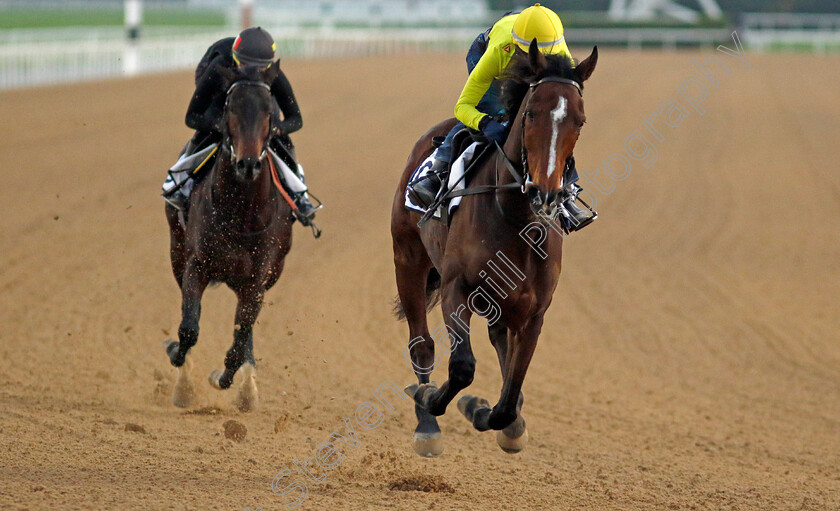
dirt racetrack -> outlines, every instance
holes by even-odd
[[[215,392],[205,381],[232,342],[234,296],[222,286],[205,294],[200,342],[192,352],[197,400],[187,411],[169,404],[173,375],[160,342],[177,332],[181,300],[168,263],[168,236],[158,191],[165,172],[188,135],[182,117],[192,90],[190,73],[0,93],[0,356],[0,509],[282,509],[301,493],[272,494],[272,479],[307,458],[335,432],[349,437],[345,417],[354,427],[355,447],[341,442],[342,463],[332,471],[312,470],[320,485],[291,474],[279,488],[299,478],[309,488],[302,509],[391,509],[840,510],[840,178],[835,147],[840,135],[840,61],[837,57],[749,55],[750,68],[721,54],[733,71],[708,88],[701,116],[676,91],[697,70],[691,63],[713,51],[667,54],[605,51],[585,94],[588,120],[576,152],[579,169],[599,173],[605,193],[597,193],[600,220],[567,240],[563,275],[524,388],[531,445],[519,456],[499,450],[492,434],[474,432],[453,405],[441,421],[447,451],[438,459],[420,459],[410,447],[415,415],[408,401],[386,392],[394,406],[374,430],[356,427],[355,410],[386,380],[402,386],[415,380],[403,357],[408,328],[391,317],[390,300],[395,293],[388,212],[400,170],[416,137],[449,113],[466,75],[458,55],[283,63],[302,105],[304,129],[294,137],[312,189],[328,204],[318,218],[326,234],[317,242],[300,226],[280,284],[269,293],[255,335],[261,407],[246,415],[234,410],[231,392]],[[631,174],[619,182],[605,177],[603,165],[669,96],[685,104],[687,116],[677,128],[661,125],[656,160],[648,170],[634,160]],[[479,364],[471,392],[496,401],[502,380],[481,322],[472,341]],[[222,424],[234,419],[248,428],[244,441],[227,440]],[[429,325],[442,322],[436,310]]]

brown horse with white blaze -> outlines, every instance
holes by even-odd
[[[433,151],[433,137],[445,134],[455,123],[452,119],[432,128],[417,142],[404,170],[393,205],[391,225],[398,296],[398,311],[406,317],[410,331],[409,356],[419,384],[410,385],[405,391],[414,398],[418,424],[414,436],[414,451],[423,456],[437,456],[444,450],[436,416],[442,415],[451,401],[472,382],[476,363],[470,344],[470,316],[487,317],[490,340],[496,350],[504,381],[499,401],[493,407],[484,399],[463,395],[457,406],[478,431],[497,430],[497,442],[507,453],[523,450],[528,434],[520,412],[523,402],[521,388],[542,328],[544,315],[550,304],[560,275],[563,237],[550,221],[563,187],[565,162],[572,154],[585,118],[582,95],[583,82],[590,77],[597,63],[597,48],[577,66],[564,56],[544,56],[533,42],[527,55],[519,51],[507,73],[503,96],[510,126],[506,143],[491,157],[479,163],[468,186],[488,188],[491,192],[465,196],[449,226],[437,221],[418,226],[419,214],[404,207],[404,192],[411,174]],[[448,379],[439,387],[428,378],[436,363],[435,342],[428,330],[427,311],[435,305],[438,291],[449,341]],[[527,234],[536,227],[544,234],[538,248]]]
[[[225,369],[214,371],[210,377],[210,384],[219,389],[229,388],[237,371],[242,367],[245,377],[238,396],[238,408],[248,411],[256,405],[255,361],[253,350],[253,326],[261,309],[265,292],[278,281],[291,245],[293,219],[291,209],[275,182],[268,153],[272,112],[277,107],[269,88],[280,66],[276,65],[264,70],[252,66],[234,70],[220,69],[228,87],[221,130],[223,139],[213,168],[193,189],[186,227],[181,224],[178,213],[170,204],[165,207],[170,230],[170,253],[173,272],[182,292],[182,319],[178,332],[179,340],[164,343],[171,365],[181,368],[172,399],[177,406],[188,406],[192,387],[189,381],[187,355],[198,339],[202,295],[208,285],[215,282],[224,283],[235,292],[239,301],[236,310],[233,343],[224,360]]]

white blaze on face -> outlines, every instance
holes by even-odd
[[[552,137],[549,151],[548,174],[549,178],[555,170],[557,156],[556,153],[557,147],[557,140],[559,132],[559,127],[566,116],[567,112],[567,101],[564,96],[560,96],[557,106],[551,111],[552,131]]]

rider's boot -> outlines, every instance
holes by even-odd
[[[409,185],[409,196],[414,203],[424,208],[429,208],[433,203],[442,187],[443,181],[447,173],[449,162],[439,159],[435,159],[433,165],[425,175],[420,179]]]
[[[293,199],[297,207],[297,211],[295,215],[298,221],[305,226],[311,226],[317,211],[321,209],[324,205],[315,206],[311,201],[306,191],[293,193]],[[305,175],[301,165],[295,162],[290,168],[305,186]]]
[[[190,178],[188,172],[179,172],[175,173],[170,171],[162,188],[163,189],[162,198],[169,204],[179,211],[185,211],[188,203],[188,196],[182,192],[183,185],[181,183]],[[190,139],[186,144],[180,154],[181,158],[192,154],[195,150],[197,146],[195,139],[197,135]]]
[[[567,184],[564,189],[564,199],[562,203],[563,207],[569,215],[568,219],[570,231],[577,231],[588,225],[597,218],[597,212],[588,207],[583,207],[577,203],[578,194],[583,190],[576,183],[578,177],[575,165],[574,157],[570,156],[566,163],[565,175],[569,179]]]
[[[176,209],[180,211],[185,211],[187,204],[188,199],[180,190],[176,190],[172,192],[164,192],[162,196],[165,201]]]
[[[597,213],[588,208],[581,207],[577,202],[577,196],[583,188],[572,183],[565,191],[568,195],[562,204],[565,209],[570,215],[569,222],[571,231],[577,231],[588,225],[597,218]]]
[[[316,213],[322,206],[316,206],[312,204],[306,192],[301,192],[294,195],[294,201],[297,207],[296,218],[303,226],[311,226]]]
[[[165,181],[162,187],[163,192],[161,196],[167,203],[179,211],[185,211],[187,206],[188,200],[187,196],[181,191],[183,186],[182,183],[188,178],[186,172],[169,172]]]

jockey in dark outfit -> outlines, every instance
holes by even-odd
[[[182,154],[189,155],[221,139],[223,116],[227,92],[225,81],[219,71],[221,67],[230,68],[246,65],[268,67],[275,64],[275,45],[270,35],[260,27],[245,29],[238,37],[223,38],[210,46],[197,66],[195,74],[196,88],[188,108],[185,121],[187,126],[197,130]],[[302,182],[295,186],[285,183],[293,195],[299,211],[297,218],[305,225],[309,225],[317,209],[308,199],[303,182],[302,168],[297,164],[293,143],[288,135],[302,128],[302,117],[292,88],[285,74],[281,70],[269,87],[279,109],[274,111],[271,125],[273,134],[270,145]],[[175,187],[186,179],[186,175],[178,177],[170,171],[170,177],[164,185],[164,199],[178,209],[183,210],[187,199],[184,187]]]

